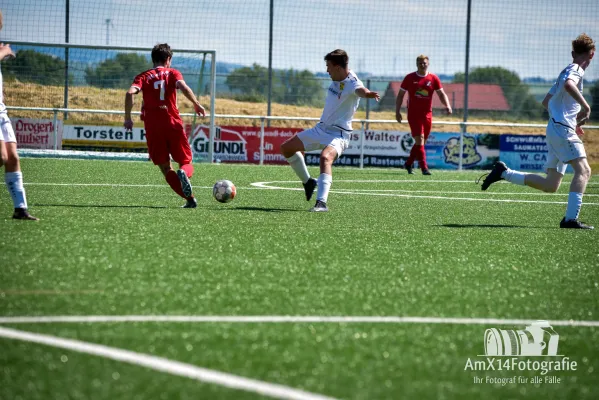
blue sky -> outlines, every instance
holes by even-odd
[[[432,72],[450,74],[464,70],[467,0],[402,1],[398,0],[275,0],[273,63],[276,68],[308,69],[314,72],[325,72],[323,55],[338,47],[348,51],[352,69],[379,75],[401,75],[415,70],[415,57],[422,53],[430,55]],[[114,0],[104,1],[70,0],[70,43],[106,45],[107,19],[111,19],[110,45],[151,47],[158,42],[168,42],[174,48],[216,49],[217,60],[249,65],[255,62],[266,66],[268,61],[268,24],[269,0],[172,0],[163,3],[140,0]],[[599,41],[599,1],[582,0],[572,3],[561,1],[473,0],[470,66],[499,65],[514,71],[522,77],[540,76],[549,79],[556,77],[564,66],[570,62],[570,41],[584,31]],[[65,42],[65,0],[3,0],[1,7],[4,14],[5,26],[0,35],[2,41],[34,41]],[[585,76],[591,80],[599,79],[599,65],[593,63]]]

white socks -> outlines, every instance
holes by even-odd
[[[305,184],[310,178],[310,176],[303,156],[300,152],[296,152],[294,155],[286,159],[300,180]]]
[[[332,182],[332,176],[327,174],[321,173],[318,178],[317,195],[317,201],[327,202],[329,192]]]
[[[526,173],[521,172],[514,170],[508,169],[502,173],[501,177],[508,181],[508,182],[520,185],[525,185],[525,179]]]
[[[22,208],[26,209],[27,205],[25,193],[23,186],[22,174],[19,170],[18,172],[9,172],[5,173],[5,179],[6,185],[14,204],[14,208]]]
[[[582,205],[583,193],[569,192],[566,212],[565,219],[568,220],[573,220],[577,219]]]

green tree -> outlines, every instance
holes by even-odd
[[[64,84],[65,62],[57,57],[32,50],[19,50],[16,54],[15,58],[8,59],[3,65],[2,70],[7,79],[17,79],[23,82],[31,82],[46,85],[59,85]]]
[[[291,69],[278,72],[281,87],[276,92],[276,96],[275,101],[284,104],[294,104],[311,105],[316,104],[322,100],[323,94],[323,90],[321,84],[316,78],[314,74],[307,70],[299,71]]]
[[[273,71],[272,88],[272,101],[284,104],[314,104],[321,100],[322,94],[322,88],[315,75],[306,70],[300,71],[291,69]],[[253,63],[252,67],[244,67],[236,69],[227,76],[226,83],[230,89],[241,94],[235,97],[240,99],[259,102],[266,101],[268,94],[268,68]]]
[[[524,117],[537,118],[541,117],[543,109],[540,104],[529,91],[529,86],[521,82],[517,74],[502,67],[478,67],[472,69],[469,74],[469,83],[476,83],[497,84],[501,87],[511,109],[510,114]],[[454,83],[465,83],[465,74],[459,72],[454,75]]]
[[[591,119],[595,121],[599,121],[599,80],[597,80],[594,85],[590,88],[590,92],[592,97],[591,102]]]
[[[106,60],[101,63],[95,68],[86,68],[85,73],[86,82],[90,85],[103,88],[128,88],[131,84],[135,76],[140,73],[151,68],[152,64],[144,56],[133,53],[119,53],[114,58]]]
[[[229,74],[226,79],[226,83],[229,88],[234,91],[242,94],[241,98],[252,101],[261,102],[266,101],[268,88],[268,69],[255,63],[250,67],[244,67],[236,69]],[[273,76],[273,93],[276,83],[276,76]]]

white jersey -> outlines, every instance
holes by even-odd
[[[583,81],[584,69],[574,63],[567,66],[560,74],[557,80],[548,93],[552,95],[548,105],[549,116],[557,123],[568,126],[575,129],[577,124],[576,119],[578,113],[581,109],[580,105],[565,89],[565,84],[568,79],[572,80],[576,85],[582,95],[583,89]]]
[[[4,103],[3,94],[3,79],[1,69],[0,67],[0,113],[2,113],[6,112],[6,107]]]
[[[333,81],[327,90],[327,94],[325,102],[325,106],[320,121],[326,126],[331,126],[339,128],[345,131],[352,131],[352,126],[351,121],[358,107],[360,98],[355,94],[355,90],[364,87],[363,83],[361,82],[353,71],[349,71],[348,77],[341,81]]]

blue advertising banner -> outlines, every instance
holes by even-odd
[[[500,137],[500,158],[509,168],[517,170],[539,172],[544,171],[544,166],[547,159],[547,147],[544,135],[516,135],[502,134]]]
[[[472,135],[465,135],[463,139],[462,166],[465,169],[490,169],[499,159],[499,135],[487,134],[474,134]],[[431,168],[448,169],[457,169],[459,165],[460,145],[460,133],[450,133],[432,132],[425,146],[427,157],[427,162]]]
[[[367,130],[364,137],[364,166],[403,168],[413,146],[414,141],[409,132]],[[464,136],[463,146],[462,165],[464,169],[490,169],[499,159],[499,135],[487,134],[474,134]],[[457,169],[459,164],[459,133],[431,132],[425,147],[428,166],[434,169]],[[353,132],[349,147],[336,162],[337,165],[351,165],[356,166],[360,164],[361,143],[359,132]],[[318,165],[320,151],[306,153],[306,163],[312,165]],[[417,161],[413,167],[418,168]]]

